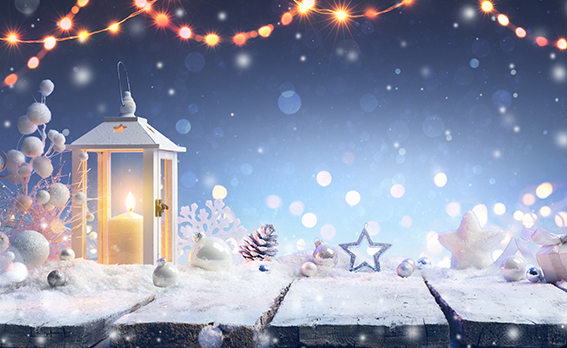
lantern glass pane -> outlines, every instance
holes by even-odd
[[[160,217],[160,227],[161,249],[161,255],[166,258],[168,262],[175,262],[172,260],[173,254],[173,250],[176,246],[173,243],[173,231],[172,220],[173,215],[172,178],[172,160],[165,159],[161,159],[160,188],[160,198],[168,208],[163,213],[162,217]]]

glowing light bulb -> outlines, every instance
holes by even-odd
[[[219,43],[219,36],[215,34],[208,34],[205,38],[205,43],[210,46],[214,46]]]
[[[72,24],[72,22],[70,18],[68,17],[64,17],[60,22],[59,24],[61,28],[61,29],[65,30],[69,30],[71,28]]]
[[[119,29],[119,23],[115,23],[111,24],[108,28],[109,31],[113,33],[116,33]]]
[[[38,67],[39,63],[39,58],[38,58],[34,56],[29,59],[27,65],[29,69],[34,69]]]
[[[147,1],[145,0],[136,0],[135,3],[138,8],[143,8],[147,5]]]
[[[558,40],[556,44],[557,48],[560,48],[558,49],[563,50],[567,49],[567,43],[566,39],[562,38]]]
[[[335,16],[338,21],[343,21],[347,19],[348,18],[348,14],[343,10],[339,10],[335,12]]]
[[[77,3],[77,4],[79,7],[83,7],[87,5],[89,1],[90,0],[78,0]]]
[[[12,85],[13,85],[17,82],[18,78],[18,77],[15,73],[9,75],[4,79],[4,83],[9,86]]]
[[[18,35],[16,33],[10,32],[7,37],[7,41],[11,44],[16,44],[19,40]]]
[[[50,50],[54,48],[56,44],[56,39],[52,36],[45,38],[44,41],[44,46],[46,50]]]
[[[283,26],[290,24],[293,18],[292,14],[289,12],[287,12],[283,14],[281,20],[282,25],[285,25]]]
[[[483,11],[488,13],[493,11],[494,8],[492,2],[490,1],[483,1],[481,4],[481,8]]]
[[[238,33],[240,34],[236,34],[233,38],[233,41],[235,45],[241,46],[245,44],[246,42],[246,35],[243,33]]]
[[[299,4],[299,10],[301,13],[305,13],[315,6],[314,5],[314,0],[304,0],[303,3]]]
[[[509,20],[507,16],[502,14],[499,14],[497,18],[498,22],[503,26],[507,26],[509,24]]]
[[[548,41],[545,37],[541,37],[541,36],[536,38],[536,43],[541,47],[546,46],[548,42]]]
[[[155,16],[155,21],[156,25],[160,27],[164,27],[168,25],[169,21],[169,19],[167,15],[163,13],[160,13]]]
[[[264,26],[259,29],[258,30],[258,34],[263,37],[267,37],[271,34],[272,28],[273,27],[268,26]]]
[[[77,36],[80,42],[85,43],[88,38],[90,35],[86,30],[81,30]]]
[[[515,31],[516,35],[520,38],[522,38],[526,37],[527,33],[526,33],[525,29],[524,29],[520,27],[517,27]]]
[[[182,27],[179,31],[179,36],[183,38],[184,39],[188,39],[190,38],[192,33],[191,32],[190,28],[186,27]]]

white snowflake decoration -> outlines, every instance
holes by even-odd
[[[186,206],[180,207],[180,215],[178,219],[179,229],[177,251],[178,249],[178,262],[181,264],[188,264],[188,256],[192,246],[195,244],[192,238],[196,229],[202,232],[206,235],[222,239],[230,246],[233,252],[233,261],[236,263],[243,260],[238,252],[238,248],[243,238],[247,233],[246,229],[240,225],[240,221],[231,210],[220,198],[213,202],[208,200],[205,204],[209,211],[205,209],[200,209],[197,215],[198,205],[194,202],[190,207]]]

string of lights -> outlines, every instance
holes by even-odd
[[[167,12],[154,10],[154,4],[159,0],[134,0],[134,9],[130,14],[119,21],[111,23],[107,27],[93,31],[82,29],[72,21],[76,15],[88,4],[90,0],[77,0],[77,2],[66,15],[61,17],[57,23],[58,28],[56,34],[49,35],[41,39],[26,40],[22,39],[20,34],[14,30],[9,30],[0,40],[12,46],[23,45],[32,45],[39,44],[43,46],[37,54],[28,59],[27,64],[17,71],[7,75],[0,84],[0,88],[14,85],[20,77],[30,70],[38,68],[41,61],[47,53],[55,48],[58,42],[74,40],[85,44],[91,36],[103,33],[117,34],[120,30],[121,25],[128,20],[141,15],[145,15],[152,19],[153,23],[156,27],[172,31],[182,40],[193,40],[212,47],[222,43],[228,43],[243,47],[249,39],[259,37],[268,38],[276,26],[287,26],[297,17],[306,17],[312,14],[325,16],[329,16],[336,25],[348,25],[353,19],[366,17],[370,20],[377,18],[379,15],[393,11],[403,6],[411,5],[415,0],[403,0],[382,10],[368,8],[363,12],[355,12],[347,5],[337,5],[333,8],[326,8],[318,7],[314,0],[305,0],[301,2],[294,0],[294,6],[289,8],[281,17],[277,23],[262,26],[256,30],[235,33],[231,38],[221,38],[217,33],[211,32],[196,35],[188,25],[179,25],[173,22],[171,17]]]

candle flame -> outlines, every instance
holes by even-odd
[[[135,203],[134,198],[131,192],[129,192],[126,202],[127,208],[129,211],[133,211],[134,207],[135,207]]]

